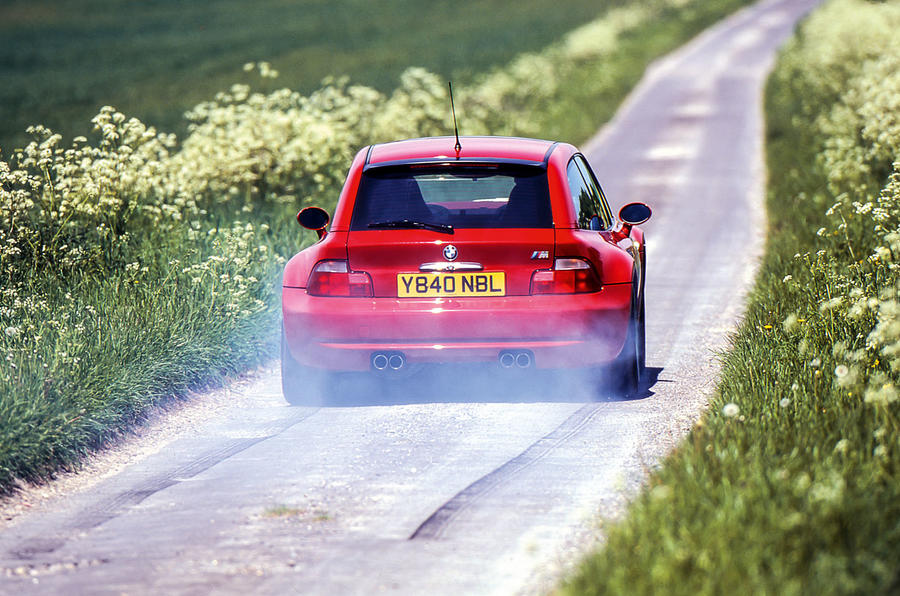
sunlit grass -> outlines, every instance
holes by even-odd
[[[292,520],[307,522],[323,523],[333,519],[331,515],[325,510],[318,508],[307,508],[299,507],[283,504],[268,506],[262,513],[261,517],[265,519]]]
[[[299,517],[306,514],[306,510],[304,509],[281,504],[282,505],[274,505],[264,510],[262,514],[263,518],[282,518]]]

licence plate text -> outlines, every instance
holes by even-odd
[[[398,274],[397,281],[398,297],[453,297],[476,296],[505,296],[505,272],[461,273],[406,274]]]

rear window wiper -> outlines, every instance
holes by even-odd
[[[442,233],[450,234],[454,234],[454,228],[450,225],[423,222],[407,219],[394,220],[369,223],[367,227],[371,229],[425,229]]]

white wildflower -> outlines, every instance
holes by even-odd
[[[822,302],[819,307],[820,312],[826,312],[835,309],[839,307],[843,304],[843,296],[838,296]]]
[[[662,501],[666,500],[672,496],[672,490],[670,486],[664,484],[660,484],[652,489],[650,492],[651,498],[655,501]]]
[[[810,489],[810,498],[815,501],[836,502],[840,500],[846,485],[844,479],[836,472],[830,472],[827,478],[816,482]]]
[[[722,414],[726,417],[731,418],[736,417],[740,413],[740,409],[738,405],[732,402],[724,405],[722,409]]]
[[[866,403],[877,405],[885,406],[895,402],[898,398],[898,393],[896,387],[891,382],[886,382],[879,387],[871,387],[866,390],[864,399]]]
[[[786,333],[792,333],[798,328],[799,324],[798,316],[794,313],[790,313],[784,320],[782,324],[783,328]]]

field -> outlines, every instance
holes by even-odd
[[[325,77],[349,76],[352,81],[387,93],[397,86],[400,73],[412,65],[464,82],[474,75],[504,65],[521,52],[540,50],[570,30],[600,16],[617,1],[573,0],[562,10],[549,10],[541,0],[484,0],[469,2],[390,0],[380,2],[304,0],[217,0],[200,3],[164,1],[127,3],[110,0],[10,0],[0,5],[0,145],[5,156],[31,139],[24,132],[28,125],[40,123],[69,137],[88,132],[88,121],[104,105],[110,105],[159,129],[182,135],[185,131],[182,113],[236,82],[255,82],[263,92],[286,86],[305,94],[317,89]],[[269,61],[281,74],[277,80],[260,82],[242,71],[245,62]]]
[[[834,0],[812,15],[783,53],[767,89],[769,186],[767,203],[769,226],[766,254],[744,323],[724,361],[724,373],[715,402],[684,443],[669,457],[621,523],[610,525],[606,547],[586,561],[561,592],[568,594],[654,594],[663,586],[671,594],[886,594],[900,591],[900,339],[900,125],[897,118],[900,93],[900,49],[895,32],[900,23],[900,4]]]

